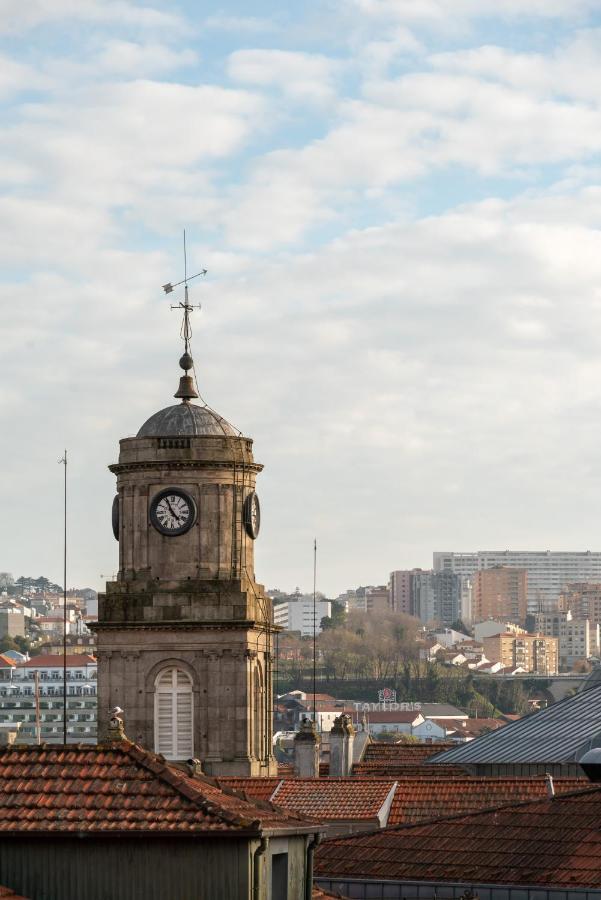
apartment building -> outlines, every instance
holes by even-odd
[[[537,632],[558,638],[559,666],[560,671],[571,671],[577,662],[588,659],[592,656],[598,656],[599,652],[600,628],[599,624],[591,626],[587,618],[575,618],[570,610],[536,614],[535,619],[535,625]]]
[[[433,571],[452,571],[466,578],[481,570],[501,566],[528,570],[527,608],[529,613],[553,608],[566,585],[575,582],[596,582],[601,586],[601,552],[594,551],[524,551],[507,550],[501,551],[447,552],[433,552]]]
[[[391,608],[389,588],[386,586],[379,586],[375,587],[368,587],[365,593],[366,607],[366,611],[375,615],[390,612]]]
[[[417,569],[412,573],[412,591],[414,615],[426,623],[434,622],[449,627],[461,616],[462,579],[454,573],[446,571],[437,572]]]
[[[331,602],[327,600],[316,599],[314,608],[313,597],[302,595],[296,599],[274,604],[273,611],[275,624],[287,631],[298,631],[302,636],[313,635],[314,626],[317,634],[321,632],[321,622],[322,618],[331,616]]]
[[[574,618],[587,618],[593,628],[597,625],[601,625],[601,583],[591,583],[581,582],[568,584],[560,596],[558,605],[560,609],[565,611],[570,610]]]
[[[558,673],[558,638],[535,634],[516,634],[508,632],[483,638],[484,654],[491,663],[499,663],[504,667],[511,669],[520,667],[526,672],[531,672],[536,674],[553,675]]]
[[[390,603],[393,611],[409,615],[414,615],[414,611],[412,591],[412,581],[414,570],[396,570],[390,573],[389,584]]]
[[[523,623],[527,615],[527,601],[528,579],[527,570],[502,566],[497,566],[492,568],[480,570],[474,573],[472,580],[472,622],[480,622],[492,618],[506,618],[516,623]]]
[[[36,743],[36,721],[39,721],[40,741],[44,743],[63,743],[63,706],[64,702],[63,659],[62,655],[42,655],[10,668],[9,679],[0,681],[0,727],[9,730],[13,727],[17,730],[19,742]],[[83,654],[67,655],[67,702],[68,740],[75,743],[97,743],[97,658]],[[38,689],[39,715],[36,714],[36,672]]]

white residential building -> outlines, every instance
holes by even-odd
[[[274,604],[274,623],[289,631],[299,631],[302,636],[312,635],[314,627],[317,634],[321,633],[321,622],[322,618],[331,616],[331,601],[317,599],[314,604],[312,597],[303,596],[296,599]]]
[[[19,742],[36,743],[36,720],[35,673],[38,672],[40,740],[46,743],[63,743],[63,655],[40,655],[16,666],[10,672],[10,678],[0,683],[0,729],[9,730],[13,725],[18,731]],[[67,655],[67,701],[68,741],[75,743],[97,743],[97,658],[84,654]]]
[[[433,552],[433,567],[435,571],[451,571],[463,577],[469,577],[479,570],[499,566],[525,568],[528,573],[528,613],[535,613],[540,610],[550,609],[556,602],[565,585],[571,582],[601,582],[601,552],[593,551],[507,551]]]

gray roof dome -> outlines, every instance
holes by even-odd
[[[208,407],[195,405],[188,402],[182,402],[159,411],[150,417],[139,430],[137,437],[203,436],[239,436],[240,432],[224,419]]]

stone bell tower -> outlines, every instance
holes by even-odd
[[[199,758],[208,775],[275,775],[272,751],[272,676],[274,627],[271,602],[254,575],[254,543],[260,528],[260,509],[254,483],[263,466],[253,460],[252,442],[207,406],[192,403],[198,396],[190,371],[193,365],[189,350],[189,305],[186,285],[183,334],[186,348],[179,365],[185,370],[175,397],[181,401],[150,416],[135,437],[121,439],[118,463],[108,467],[117,477],[117,493],[113,506],[113,528],[120,547],[118,580],[106,584],[106,592],[100,595],[97,625],[99,722],[106,722],[106,710],[121,706],[127,737],[174,760]]]

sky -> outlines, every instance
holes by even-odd
[[[183,276],[182,231],[187,230],[189,268],[209,270],[194,286],[193,350],[201,393],[212,407],[254,440],[255,458],[266,466],[258,482],[263,525],[256,549],[257,580],[283,590],[311,588],[313,539],[318,540],[318,588],[331,596],[356,585],[385,583],[392,569],[431,565],[433,550],[520,549],[601,549],[601,0],[265,0],[215,3],[105,0],[0,0],[0,405],[3,513],[0,519],[0,569],[62,581],[62,455],[68,448],[68,585],[99,587],[119,564],[109,519],[119,438],[134,435],[150,414],[170,404],[178,383],[179,319],[160,287]]]

